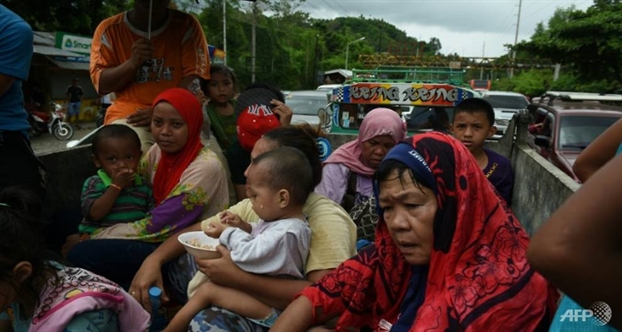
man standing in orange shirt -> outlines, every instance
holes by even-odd
[[[149,129],[151,118],[151,102],[161,91],[174,87],[183,87],[192,91],[198,84],[198,78],[209,79],[209,56],[206,39],[200,24],[192,15],[168,8],[170,0],[135,0],[133,9],[108,18],[100,23],[94,34],[91,50],[90,76],[100,96],[114,92],[117,98],[106,112],[105,124],[123,124],[128,125],[137,132],[141,140],[141,147],[144,154],[154,142]],[[152,2],[151,21],[149,21],[150,1]]]

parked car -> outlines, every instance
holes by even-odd
[[[509,123],[513,116],[521,110],[526,109],[529,104],[527,97],[519,93],[502,91],[484,91],[482,98],[489,102],[492,106],[495,112],[495,125],[497,129],[497,135],[504,135]]]
[[[328,103],[327,93],[323,91],[307,90],[300,90],[298,91],[292,91],[285,97],[285,103],[293,110],[292,124],[305,122],[314,125],[318,125],[320,121],[318,115],[318,111],[321,109],[325,109]]]
[[[622,117],[622,107],[605,104],[598,101],[598,94],[579,94],[573,95],[566,93],[549,92],[546,96],[541,97],[529,106],[529,110],[532,116],[530,127],[530,145],[541,155],[578,182],[580,181],[573,172],[572,167],[579,153],[616,121]],[[622,95],[599,95],[606,99],[617,98],[622,102]]]
[[[324,92],[326,95],[328,100],[330,100],[330,98],[334,89],[337,89],[343,86],[343,84],[326,84],[318,86],[316,90]]]
[[[318,86],[316,90],[319,91],[329,92],[329,93],[333,91],[333,89],[339,88],[343,86],[342,84],[326,84]]]

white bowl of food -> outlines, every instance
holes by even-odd
[[[191,232],[184,233],[178,236],[178,241],[185,246],[186,251],[198,259],[211,259],[220,258],[221,254],[215,249],[219,244],[219,240],[208,236],[202,231],[195,231]]]

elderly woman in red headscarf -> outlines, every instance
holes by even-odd
[[[372,195],[372,184],[371,177],[378,166],[389,150],[406,137],[406,126],[396,111],[386,108],[376,108],[369,112],[363,119],[357,139],[343,145],[333,152],[325,162],[323,169],[322,182],[316,187],[315,192],[323,195],[340,204],[348,211]]]
[[[145,218],[131,223],[123,223],[100,229],[93,233],[92,239],[79,243],[72,248],[67,257],[71,263],[102,275],[124,286],[128,287],[143,261],[158,245],[174,233],[224,210],[228,204],[228,189],[225,170],[215,153],[203,147],[200,139],[203,116],[200,103],[195,96],[186,89],[172,88],[160,93],[153,102],[153,112],[151,131],[157,144],[143,155],[138,171],[153,183],[153,193],[156,205]]]
[[[373,176],[380,218],[376,231],[375,242],[315,284],[306,288],[283,313],[271,331],[305,331],[311,326],[337,317],[337,331],[355,331],[364,327],[379,331],[546,331],[554,313],[557,291],[527,263],[526,252],[529,238],[514,215],[499,199],[467,149],[458,141],[443,133],[434,132],[416,136],[400,143],[387,154]]]

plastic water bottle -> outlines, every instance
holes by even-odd
[[[160,307],[161,303],[161,298],[162,292],[160,288],[154,286],[149,289],[149,295],[151,304],[152,312],[153,313],[157,312]]]
[[[161,309],[161,300],[162,290],[158,287],[153,286],[149,290],[149,296],[151,304],[151,322],[150,331],[162,331],[167,325],[167,321],[166,314],[163,307]]]

